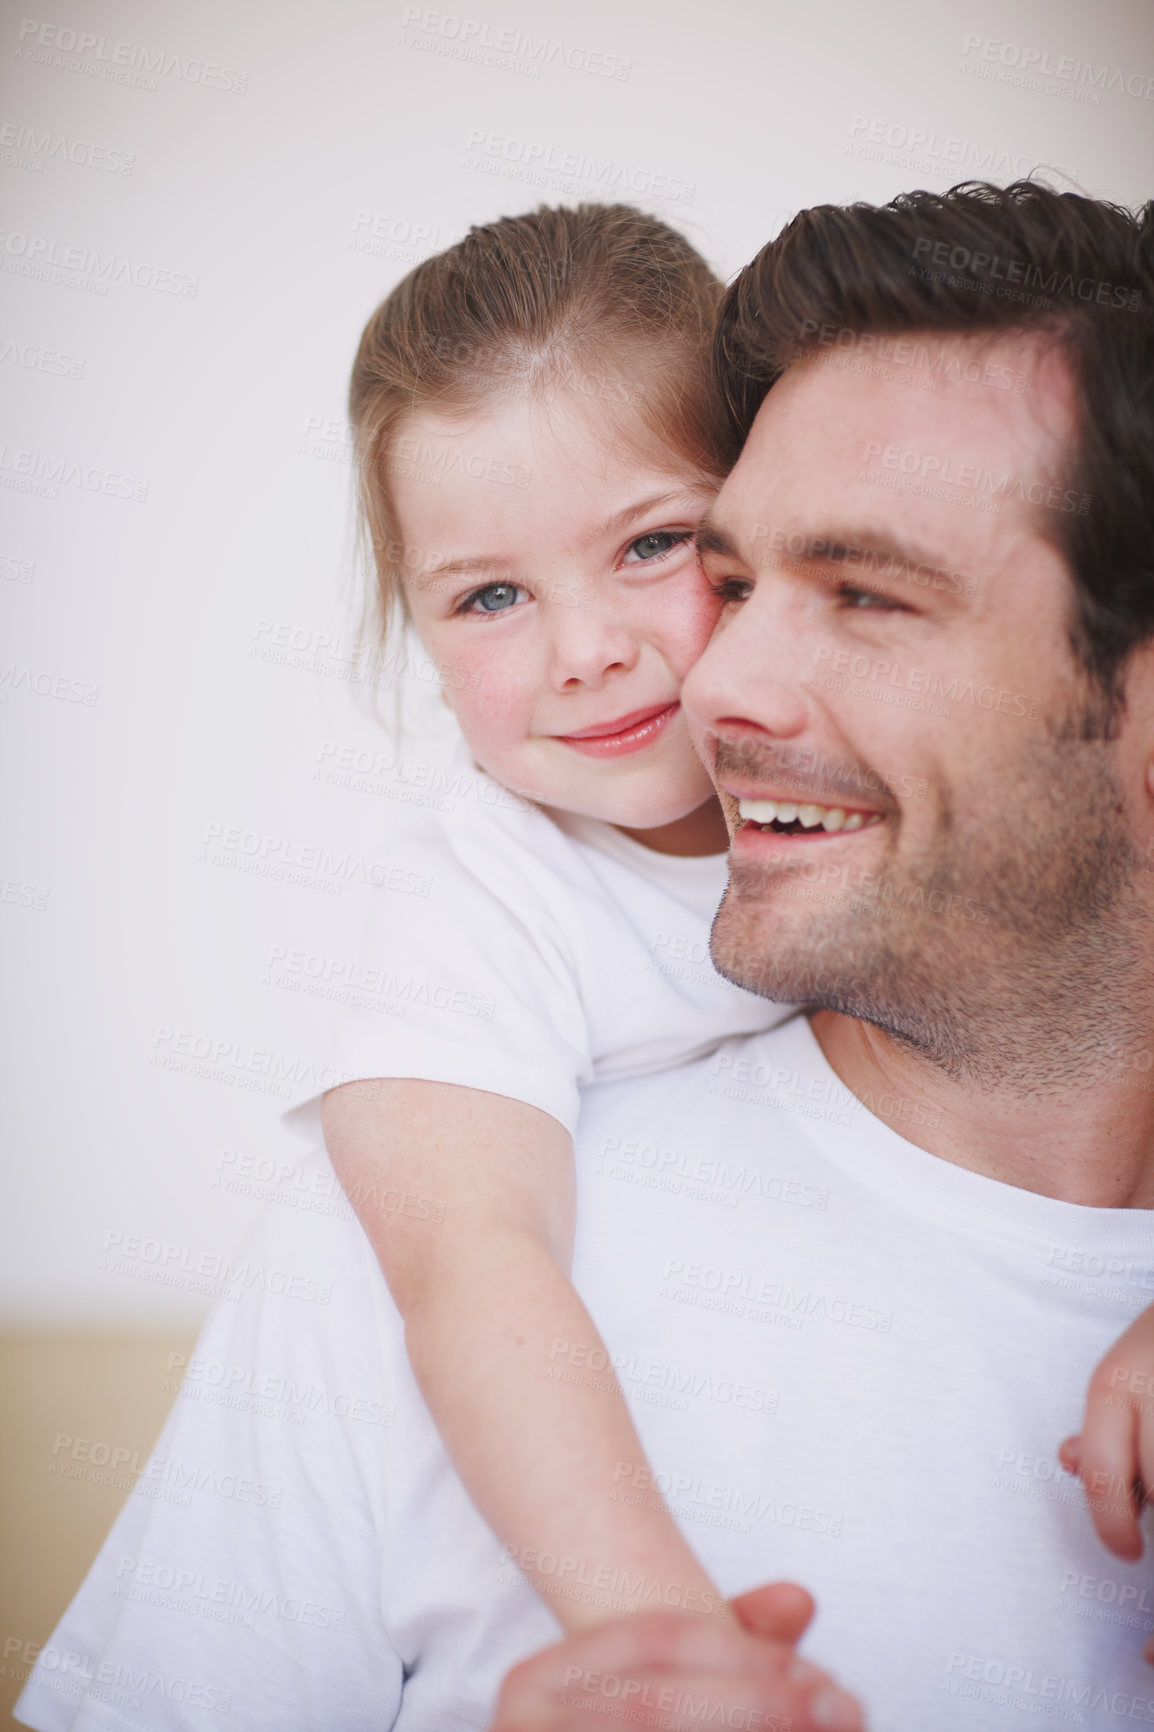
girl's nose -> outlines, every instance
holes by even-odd
[[[636,665],[640,648],[634,635],[620,618],[615,618],[603,601],[577,595],[571,604],[554,608],[552,639],[552,681],[556,690],[572,690],[580,686],[598,687],[610,672],[629,670]]]

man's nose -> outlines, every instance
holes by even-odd
[[[702,731],[727,732],[746,727],[780,738],[792,738],[805,731],[811,710],[805,689],[806,652],[799,633],[789,625],[787,609],[755,594],[722,621],[682,687],[682,702],[689,722]]]
[[[580,685],[599,686],[610,671],[627,671],[636,665],[639,653],[637,637],[600,597],[586,597],[576,592],[570,603],[555,601],[551,608],[551,678],[556,690],[567,690]]]

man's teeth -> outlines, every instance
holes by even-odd
[[[827,832],[851,831],[881,823],[884,816],[880,813],[864,814],[859,811],[847,812],[844,808],[782,801],[741,799],[738,803],[738,811],[742,820],[759,825],[767,825],[776,821],[785,825],[798,820],[805,829],[821,828]]]

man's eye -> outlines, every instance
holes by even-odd
[[[725,602],[735,602],[747,600],[753,588],[751,581],[730,576],[717,582],[711,582],[709,586],[715,596]]]
[[[848,609],[908,611],[903,604],[879,592],[863,589],[850,584],[839,584],[837,591],[839,603]]]
[[[691,531],[661,531],[651,532],[633,541],[627,550],[625,563],[635,563],[646,562],[663,557],[691,538]]]
[[[477,589],[464,597],[457,610],[462,613],[475,612],[491,614],[506,611],[516,604],[519,598],[528,594],[519,586],[508,583],[493,583]]]

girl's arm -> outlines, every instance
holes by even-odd
[[[332,1089],[324,1098],[324,1135],[334,1167],[373,1245],[404,1323],[409,1361],[453,1463],[476,1506],[569,1633],[627,1611],[620,1588],[623,1576],[659,1584],[661,1596],[642,1601],[639,1611],[663,1605],[727,1617],[724,1600],[695,1558],[657,1492],[620,1500],[627,1483],[652,1483],[634,1470],[646,1460],[613,1370],[558,1379],[560,1370],[573,1375],[568,1344],[585,1348],[584,1362],[612,1366],[592,1320],[568,1278],[573,1243],[575,1182],[571,1138],[555,1118],[523,1102],[461,1086],[404,1079],[377,1079]],[[535,1559],[551,1555],[574,1566],[542,1572]]]

